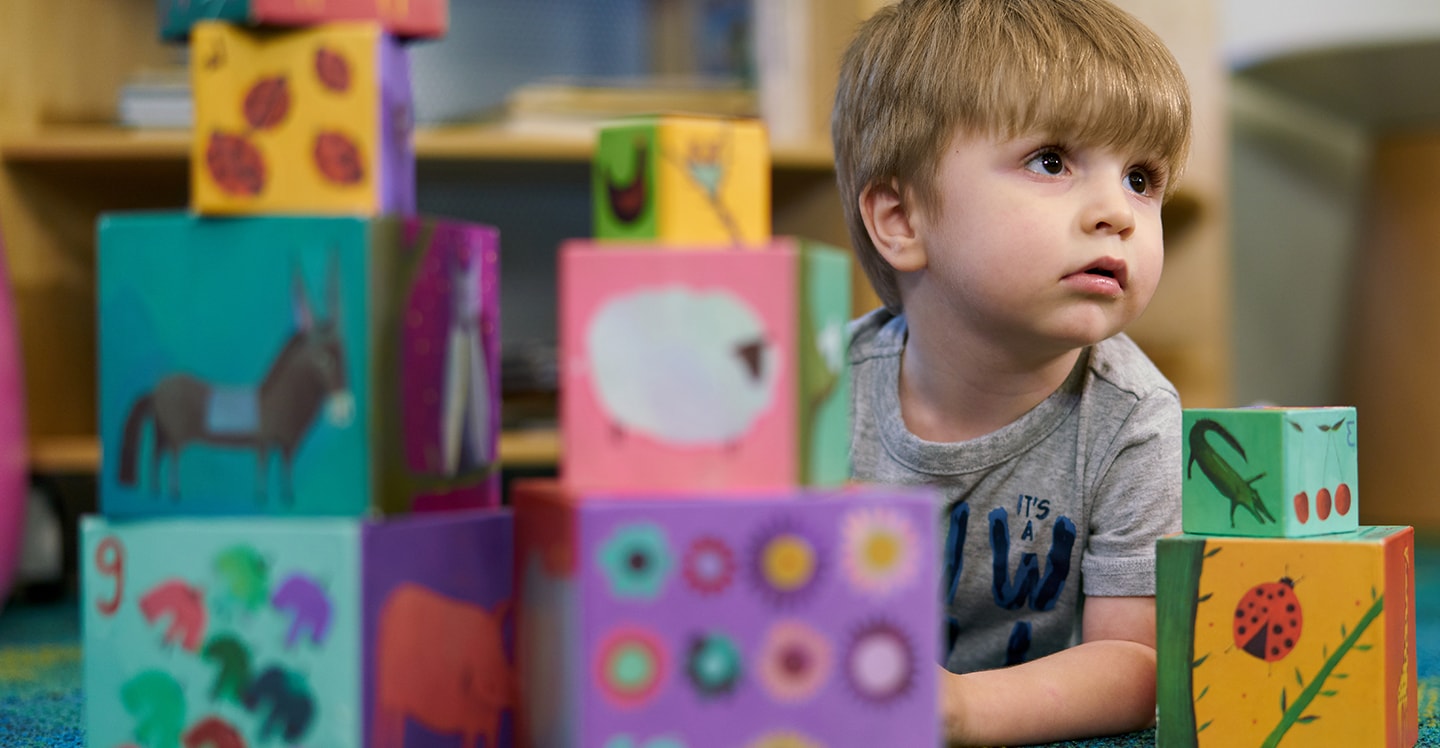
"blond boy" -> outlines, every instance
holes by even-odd
[[[1105,0],[901,0],[864,23],[843,59],[832,124],[840,190],[857,255],[884,306],[852,324],[851,362],[854,372],[853,474],[860,481],[937,485],[946,497],[938,512],[943,545],[941,710],[946,735],[957,744],[1030,743],[1139,730],[1153,722],[1155,702],[1154,540],[1179,528],[1180,403],[1174,388],[1121,331],[1142,313],[1157,287],[1163,261],[1161,206],[1182,170],[1190,139],[1190,103],[1184,75],[1157,36]]]

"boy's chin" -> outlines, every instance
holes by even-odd
[[[1069,326],[1058,330],[1051,331],[1047,336],[1052,342],[1057,351],[1062,352],[1093,346],[1120,333],[1124,330],[1124,325],[1118,324],[1085,324]]]

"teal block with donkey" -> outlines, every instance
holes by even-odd
[[[183,212],[105,215],[99,225],[97,300],[100,359],[99,426],[103,444],[100,507],[108,516],[269,514],[350,516],[497,505],[498,366],[497,233],[490,227],[424,218],[296,217],[199,218]]]
[[[1350,531],[1358,528],[1358,481],[1356,411],[1352,407],[1273,408],[1185,409],[1184,414],[1183,529],[1187,533],[1257,537],[1303,537]]]

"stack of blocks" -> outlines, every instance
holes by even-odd
[[[1418,737],[1414,602],[1413,527],[1359,525],[1356,413],[1353,408],[1253,408],[1184,411],[1183,533],[1160,539],[1157,550],[1158,678],[1158,744],[1163,745],[1412,746]]]
[[[757,121],[664,115],[619,121],[601,128],[593,168],[595,239],[566,242],[560,257],[561,468],[559,480],[519,482],[514,487],[517,593],[522,601],[517,660],[522,679],[520,734],[524,745],[641,748],[938,744],[934,666],[938,644],[934,520],[937,498],[926,488],[848,488],[849,380],[843,332],[850,313],[848,255],[818,242],[769,235],[769,161],[765,131]]]
[[[416,215],[406,42],[446,32],[445,0],[253,0],[242,2],[160,0],[165,38],[190,41],[196,113],[190,211],[103,216],[98,229],[99,426],[104,444],[99,515],[85,518],[82,533],[85,722],[92,746],[333,746],[498,745],[513,731],[513,520],[498,504],[497,233],[493,228]]]

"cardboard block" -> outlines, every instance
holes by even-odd
[[[206,219],[183,213],[133,213],[102,216],[98,252],[99,426],[104,445],[99,504],[106,515],[207,514],[357,515],[498,504],[498,234],[492,227],[429,218],[289,217]]]
[[[770,157],[764,123],[754,119],[661,116],[620,119],[600,129],[591,175],[596,239],[653,240],[665,248],[692,246],[733,246],[762,247],[770,239]]]
[[[508,508],[372,521],[349,518],[170,518],[111,522],[97,515],[84,518],[81,531],[84,718],[89,745],[214,746],[508,745],[513,731],[516,679],[513,663],[513,520]]]
[[[848,478],[849,372],[844,353],[844,327],[850,315],[850,262],[848,253],[801,239],[777,238],[764,251],[730,250],[659,251],[634,247],[597,249],[594,242],[574,241],[561,248],[560,303],[562,478],[577,490],[777,489],[797,485],[839,484]]]
[[[1414,553],[1414,533],[1411,527],[1367,526],[1352,532],[1297,539],[1220,537],[1184,534],[1162,537],[1157,548],[1158,704],[1158,744],[1166,746],[1413,746],[1418,738]]]
[[[343,23],[298,30],[261,32],[209,21],[195,25],[190,58],[195,116],[191,153],[192,208],[201,214],[411,214],[415,212],[415,159],[412,139],[413,113],[407,51],[373,24]]]
[[[623,491],[600,500],[565,491],[558,481],[521,481],[515,485],[517,593],[521,600],[517,660],[523,673],[520,722],[521,745],[608,748],[616,746],[681,745],[692,748],[777,745],[932,746],[938,743],[936,703],[937,612],[933,491],[921,488],[870,488],[821,492],[794,490],[744,502],[675,494],[667,500],[631,500]]]
[[[379,23],[387,32],[401,37],[436,38],[444,36],[448,29],[448,0],[159,0],[162,40],[183,41],[189,37],[192,25],[205,21],[221,21],[236,25],[286,27],[307,26],[340,21],[373,21]]]
[[[1359,513],[1356,412],[1352,407],[1299,408],[1185,409],[1184,418],[1183,530],[1190,533],[1259,537],[1303,537],[1356,530]]]

